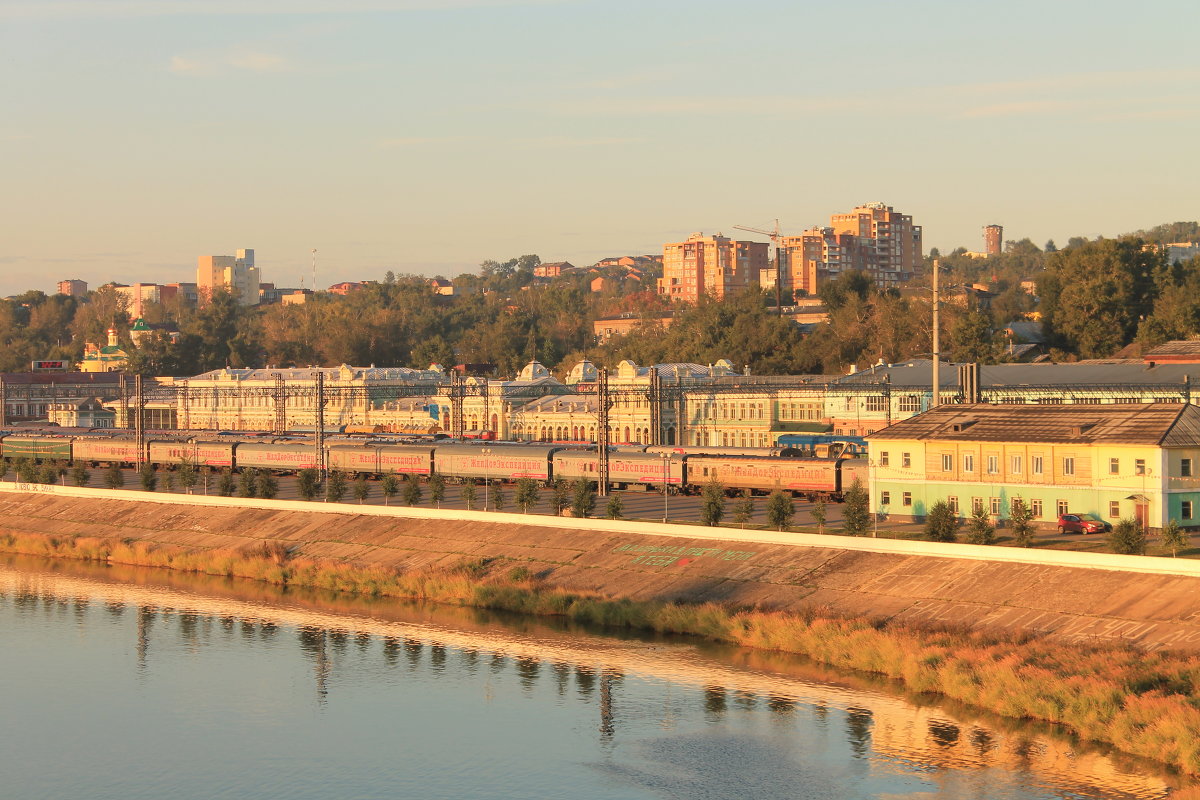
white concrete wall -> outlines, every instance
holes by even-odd
[[[882,553],[1146,573],[1200,576],[1200,560],[975,545],[813,534],[600,519],[587,519],[501,512],[260,499],[69,487],[53,485],[0,482],[0,493],[32,494],[190,506],[226,507],[358,516],[377,516],[546,527],[688,539],[751,544],[784,545]]]

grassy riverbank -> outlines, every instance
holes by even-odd
[[[520,563],[507,559],[463,561],[453,568],[406,572],[291,556],[282,544],[268,543],[237,551],[201,551],[113,539],[0,533],[0,551],[164,568],[360,594],[409,598],[541,615],[561,616],[588,623],[694,635],[745,646],[800,654],[836,667],[877,673],[898,681],[911,691],[936,693],[1008,717],[1037,719],[1067,725],[1083,738],[1108,743],[1121,750],[1200,774],[1200,663],[1184,654],[1152,653],[1109,646],[1072,646],[1036,637],[1004,638],[978,633],[930,630],[823,615],[818,611],[802,614],[731,608],[717,604],[641,602],[562,590],[545,584]]]

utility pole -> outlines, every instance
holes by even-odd
[[[939,260],[934,258],[933,263],[932,288],[932,354],[933,359],[932,370],[932,392],[931,409],[940,406],[940,342],[939,317],[940,298],[939,291]]]
[[[325,455],[325,378],[323,370],[319,368],[316,374],[316,391],[315,395],[316,405],[315,411],[316,431],[316,446],[317,450],[316,457],[317,469],[322,479],[324,479],[326,470]]]
[[[273,430],[277,435],[281,435],[287,430],[286,421],[286,403],[287,397],[285,391],[284,381],[282,373],[276,372],[274,375],[274,395],[273,399],[274,407],[274,421]]]
[[[147,459],[144,417],[145,400],[143,386],[143,376],[138,373],[135,377],[135,403],[134,416],[136,447],[136,466],[140,470]]]
[[[650,417],[650,445],[662,445],[662,407],[663,399],[661,374],[656,366],[650,366],[650,379],[648,396]]]
[[[317,288],[317,249],[313,248],[312,251],[312,291],[316,294]]]
[[[597,381],[598,423],[597,439],[598,465],[598,496],[603,497],[608,495],[609,475],[609,453],[610,435],[609,418],[610,400],[607,369],[602,367],[598,369]]]
[[[0,427],[6,427],[8,423],[7,414],[7,386],[2,376],[0,376]]]

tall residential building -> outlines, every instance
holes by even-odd
[[[874,247],[871,242],[853,234],[839,233],[830,227],[815,227],[795,236],[782,237],[779,245],[782,274],[790,279],[790,284],[783,287],[784,291],[801,292],[810,295],[815,294],[822,282],[848,271],[872,271]]]
[[[706,236],[702,233],[695,233],[683,242],[664,244],[663,277],[657,281],[659,295],[694,303],[706,295],[719,300],[749,286],[759,286],[761,272],[768,267],[768,243],[732,240],[720,234]]]
[[[913,224],[911,216],[895,212],[893,208],[882,203],[871,203],[857,207],[847,214],[835,214],[831,216],[831,226],[835,233],[852,235],[865,239],[873,240],[867,245],[872,251],[868,269],[878,286],[893,287],[911,278],[920,267],[923,259],[922,228]]]
[[[129,286],[113,284],[113,288],[117,294],[123,296],[126,300],[128,314],[131,320],[138,319],[145,316],[145,304],[150,303],[158,303],[162,299],[160,291],[162,287],[156,284],[149,284],[137,283]]]
[[[1003,232],[1003,228],[1001,225],[991,224],[983,228],[985,246],[984,251],[988,256],[998,255],[1002,252]]]
[[[198,261],[197,280],[198,292],[202,301],[210,296],[214,291],[223,289],[231,292],[240,304],[253,305],[259,303],[260,273],[254,262],[254,249],[239,249],[236,256],[201,256]]]
[[[88,289],[86,281],[75,279],[66,279],[58,282],[58,294],[76,297],[81,297],[86,295]]]

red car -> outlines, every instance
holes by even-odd
[[[1063,514],[1058,517],[1058,530],[1060,534],[1073,533],[1089,534],[1094,533],[1102,533],[1110,531],[1112,527],[1110,523],[1106,522],[1091,514]]]

